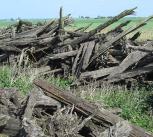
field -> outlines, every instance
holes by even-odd
[[[89,26],[87,25],[92,24],[88,30],[88,31],[96,27],[102,23],[106,22],[108,20],[107,18],[97,19],[93,19],[91,18],[87,19],[77,18],[79,19],[75,19],[74,23],[72,24],[68,27],[65,29],[73,30],[71,29],[76,29],[82,27]],[[148,40],[152,40],[153,38],[153,20],[150,21],[146,24],[148,25],[146,25],[140,29],[138,30],[142,33],[141,36],[137,39],[140,41]],[[131,27],[131,26],[135,26],[136,25],[143,20],[145,20],[145,18],[135,17],[131,17],[129,18],[124,18],[103,30],[102,32],[104,32],[104,33],[110,30],[121,23],[127,20],[131,20],[131,22],[123,29],[127,29]],[[15,23],[17,21],[13,20],[0,20],[0,28],[6,27],[10,25]],[[28,21],[32,21],[34,24],[38,22],[42,22],[45,20],[43,19],[31,19]],[[129,34],[131,35],[128,35],[129,38],[132,34]],[[50,19],[46,19],[45,21],[48,20]]]

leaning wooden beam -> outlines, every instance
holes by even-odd
[[[94,29],[89,32],[87,33],[89,34],[84,35],[81,37],[73,40],[68,43],[64,43],[63,46],[66,45],[73,45],[78,44],[83,42],[87,39],[94,35],[95,34],[99,32],[110,25],[122,18],[128,15],[130,15],[134,13],[134,10],[137,8],[132,8],[134,9],[126,10],[122,12],[118,15],[108,21],[103,24],[99,25],[98,27]]]
[[[123,27],[128,25],[131,21],[129,20],[127,21],[126,21],[122,23],[116,27],[112,30],[110,30],[109,33],[108,31],[106,35],[107,35]]]
[[[131,53],[121,62],[121,63],[117,68],[113,70],[109,77],[111,77],[115,75],[116,74],[122,73],[123,72],[133,65],[138,62],[146,56],[149,54],[146,52],[136,51]]]
[[[137,37],[140,37],[141,33],[139,32],[135,33],[130,39],[132,41],[134,41],[139,38]]]
[[[117,74],[113,76],[108,78],[107,81],[107,83],[111,83],[118,82],[122,80],[124,80],[130,78],[131,78],[145,74],[147,74],[153,71],[153,63],[148,65],[147,65],[143,67],[134,69],[126,72],[125,73]]]
[[[97,55],[94,55],[90,61],[89,65],[91,63],[97,58],[101,55],[105,53],[107,50],[108,52],[108,50],[112,45],[114,43],[125,36],[132,32],[145,25],[147,24],[145,23],[153,18],[153,16],[152,16],[148,18],[134,27],[131,28],[123,32],[117,36],[110,40],[100,47],[99,51],[97,51],[99,52],[95,54]]]
[[[83,32],[90,28],[90,25],[91,27],[93,23],[91,23],[85,27],[84,27],[79,31]]]
[[[71,51],[62,53],[54,54],[50,56],[48,56],[46,57],[52,60],[60,59],[64,59],[69,57],[73,57],[77,55],[78,51],[79,50],[73,50],[75,51]]]
[[[66,105],[74,106],[74,110],[81,113],[82,114],[88,116],[92,114],[94,114],[94,117],[93,115],[92,120],[94,120],[100,124],[106,127],[109,127],[114,125],[124,120],[116,115],[115,115],[104,109],[103,110],[99,110],[96,106],[80,98],[79,98],[67,91],[68,92],[61,90],[60,89],[50,84],[49,84],[42,80],[36,80],[35,79],[34,84],[44,90],[45,93],[49,96]],[[153,136],[146,132],[142,129],[138,127],[134,126],[130,124],[128,125],[131,127],[131,131],[130,132],[129,137],[153,137]]]
[[[115,115],[115,116],[110,113],[109,112],[105,110],[102,112],[98,111],[96,106],[95,105],[91,105],[90,103],[75,96],[69,92],[64,92],[58,88],[52,85],[50,85],[44,81],[40,80],[35,80],[34,83],[37,86],[43,89],[45,93],[46,93],[50,94],[48,95],[60,102],[65,104],[66,105],[74,105],[76,110],[81,112],[83,114],[87,116],[92,114],[96,112],[97,113],[94,117],[93,119],[98,122],[107,127],[113,125],[119,121],[120,119],[119,117]]]
[[[46,29],[48,29],[54,22],[55,21],[50,21],[50,22],[41,27],[40,29],[36,31],[36,36],[38,36],[38,37],[44,33]]]
[[[65,32],[73,37],[78,37],[82,36],[86,34],[85,32],[76,32],[64,30],[64,32]]]
[[[113,70],[109,77],[110,78],[116,74],[122,73],[123,72],[133,65],[137,63],[142,59],[147,56],[150,52],[136,51],[132,52],[121,62],[121,63],[117,68]],[[147,44],[143,47],[151,48],[153,47],[149,46],[150,42],[149,44]]]

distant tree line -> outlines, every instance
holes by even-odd
[[[93,19],[99,19],[112,18],[112,16],[106,16],[108,17],[102,16],[98,16]],[[92,17],[88,16],[79,16],[79,18],[86,19],[90,19]]]

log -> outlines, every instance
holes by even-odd
[[[92,104],[84,100],[79,98],[74,95],[73,95],[67,91],[60,90],[60,89],[52,85],[50,85],[44,81],[42,80],[35,80],[34,83],[37,86],[43,89],[46,94],[47,94],[58,101],[63,103],[66,105],[74,106],[74,110],[76,110],[80,112],[82,114],[88,116],[92,114],[94,114],[94,116],[90,119],[94,120],[102,125],[106,127],[109,127],[114,125],[122,121],[123,121],[123,119],[115,115],[104,109],[100,111],[99,109],[98,109]],[[129,125],[131,128],[131,130],[129,134],[129,137],[153,137],[152,135],[143,130],[143,129],[130,124]]]

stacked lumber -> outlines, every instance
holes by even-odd
[[[118,15],[110,19],[104,23],[100,25],[94,29],[87,31],[91,24],[85,27],[80,28],[72,31],[67,30],[65,27],[71,24],[74,20],[70,18],[70,15],[63,17],[62,8],[60,10],[60,18],[55,20],[50,21],[44,24],[33,25],[29,22],[24,21],[20,20],[18,23],[6,29],[2,29],[0,32],[0,61],[2,65],[6,61],[11,64],[18,61],[18,66],[24,66],[29,65],[38,68],[40,67],[41,75],[45,74],[59,74],[63,77],[73,76],[76,81],[76,78],[79,84],[97,80],[98,82],[116,83],[125,82],[129,80],[135,79],[139,81],[140,77],[144,77],[140,81],[144,83],[147,81],[152,80],[151,78],[148,79],[149,74],[151,74],[153,70],[153,63],[152,65],[153,57],[152,53],[153,49],[153,41],[148,41],[144,43],[139,43],[135,40],[142,34],[140,32],[136,32],[129,40],[126,36],[147,24],[147,21],[151,20],[153,16],[149,17],[145,20],[139,23],[135,26],[133,26],[126,30],[123,30],[123,27],[130,23],[130,20],[124,22],[119,25],[114,29],[106,33],[102,33],[102,30],[121,19],[125,17],[134,13],[135,8],[123,11]]]
[[[70,137],[111,137],[109,136],[116,137],[153,137],[152,135],[141,128],[133,125],[124,120],[118,116],[107,110],[103,108],[99,110],[99,107],[94,104],[75,96],[68,91],[64,91],[54,86],[49,84],[44,81],[38,79],[33,82],[39,88],[35,88],[24,98],[18,94],[20,93],[14,89],[0,89],[0,110],[1,108],[0,115],[0,133],[13,137],[21,136],[24,137],[64,137],[62,136]]]

